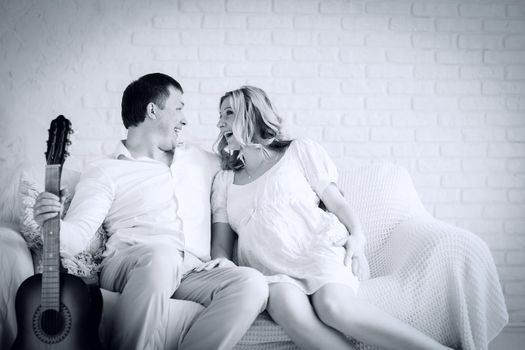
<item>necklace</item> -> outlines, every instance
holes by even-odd
[[[267,159],[264,155],[261,159],[258,165],[254,169],[253,171],[249,171],[248,172],[247,167],[246,164],[244,168],[246,175],[247,175],[249,180],[252,180],[253,177],[257,175],[264,164],[266,164],[274,162],[276,157],[276,153],[271,152],[273,153],[270,153],[268,158]]]
[[[255,174],[256,174],[261,167],[265,162],[265,159],[263,158],[258,165],[254,170],[253,173],[251,174],[247,169],[246,165],[244,168],[244,169],[248,177],[248,179],[252,180],[252,174]]]

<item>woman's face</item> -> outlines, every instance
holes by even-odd
[[[234,119],[234,113],[233,109],[231,105],[231,98],[227,98],[220,104],[220,117],[217,126],[219,128],[222,135],[226,140],[228,144],[228,150],[236,150],[240,149],[240,146],[234,135],[233,136],[232,126]]]

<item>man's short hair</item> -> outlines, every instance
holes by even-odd
[[[171,86],[182,93],[184,92],[181,86],[174,78],[162,73],[153,73],[142,76],[128,85],[123,94],[121,106],[121,112],[123,123],[126,129],[132,126],[137,126],[145,120],[147,105],[152,102],[159,106],[162,110],[164,108],[166,99],[169,97],[169,87]]]

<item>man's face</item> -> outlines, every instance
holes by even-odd
[[[169,87],[169,97],[165,100],[165,105],[163,109],[158,108],[157,111],[159,143],[159,148],[165,151],[170,151],[174,150],[177,144],[178,136],[187,122],[182,111],[184,104],[182,100],[182,93],[173,87]]]

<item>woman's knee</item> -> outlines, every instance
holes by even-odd
[[[306,327],[305,323],[307,319],[305,316],[306,308],[311,308],[306,295],[296,295],[296,291],[290,291],[289,288],[276,288],[273,286],[270,290],[268,302],[267,310],[271,317],[277,322],[282,325],[284,324],[293,325],[296,327]],[[298,300],[303,297],[306,300]],[[290,287],[290,289],[295,287]]]
[[[354,311],[353,305],[355,305],[356,301],[354,297],[350,296],[341,297],[341,293],[322,292],[315,295],[313,299],[313,305],[316,313],[321,321],[326,324],[333,327],[338,325],[342,322],[354,329],[359,328],[359,318]]]
[[[293,313],[290,309],[290,305],[278,295],[273,294],[275,293],[270,293],[268,301],[267,310],[270,315],[276,322],[280,323],[286,321],[292,322]]]
[[[314,304],[315,311],[321,320],[325,323],[330,325],[333,324],[333,321],[339,318],[341,313],[341,305],[334,300],[324,295],[324,296],[317,298]]]

